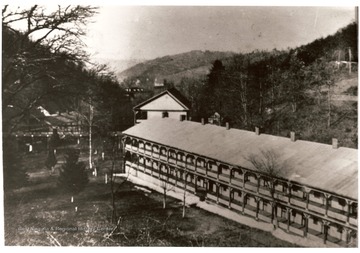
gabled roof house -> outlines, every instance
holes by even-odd
[[[189,101],[175,88],[171,88],[160,93],[141,103],[133,108],[134,114],[134,123],[136,124],[148,119],[157,118],[172,118],[177,119],[181,118],[186,119],[188,116],[191,106]]]

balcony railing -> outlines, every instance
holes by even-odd
[[[280,200],[284,202],[287,202],[288,201],[288,197],[287,193],[282,192],[278,191],[275,191],[274,194],[274,198]]]
[[[320,204],[316,202],[310,201],[309,202],[308,209],[310,210],[321,214],[325,214],[325,205]]]
[[[330,207],[328,209],[327,215],[332,218],[342,221],[346,221],[347,219],[346,212],[342,210],[337,209]]]
[[[198,173],[206,175],[204,174],[206,174],[206,170],[204,168],[200,167],[198,167],[197,170]]]
[[[243,185],[243,180],[238,178],[232,178],[231,181],[232,184],[236,186],[242,187]]]
[[[349,223],[352,225],[357,226],[357,218],[355,217],[350,217],[349,219]]]
[[[263,195],[270,196],[271,197],[270,189],[266,187],[259,187],[259,193]]]
[[[213,195],[214,194],[207,193],[206,198],[207,196],[207,200],[208,199],[215,201],[217,200],[217,196]]]
[[[195,166],[190,164],[188,164],[187,167],[188,169],[194,171],[195,170]]]
[[[225,174],[219,174],[219,180],[226,182],[229,182],[230,180],[230,176]]]
[[[292,196],[290,199],[290,203],[294,205],[299,207],[306,208],[306,200],[303,199],[295,196]]]
[[[217,173],[210,171],[209,170],[207,175],[211,177],[216,179],[217,177]]]
[[[253,183],[249,182],[246,182],[245,185],[245,189],[252,190],[250,191],[257,192],[257,185]]]

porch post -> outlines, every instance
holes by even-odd
[[[150,159],[151,163],[151,173],[150,171],[151,175],[152,177],[153,175],[154,166],[153,168],[154,164],[154,163],[153,159]]]
[[[346,218],[346,223],[349,224],[350,214],[351,210],[351,206],[353,202],[354,201],[348,200],[346,200],[347,209]]]
[[[169,163],[169,148],[167,148],[165,147],[167,154],[167,158],[166,156],[167,161],[166,159],[168,165]]]
[[[206,178],[208,175],[208,162],[209,160],[208,159],[204,159],[205,172]]]
[[[307,237],[308,229],[308,220],[310,217],[310,215],[305,213],[303,214],[304,222],[304,237]]]
[[[194,161],[195,159],[194,166],[195,173],[197,173],[197,161],[198,157],[196,156],[194,156]]]
[[[248,193],[242,192],[242,213],[244,216],[245,212],[244,213],[246,202],[245,204],[246,200],[246,196],[247,194]]]
[[[218,183],[216,183],[216,202],[218,205],[219,201],[219,194],[220,190],[219,192],[220,186],[220,184]]]
[[[325,245],[327,240],[328,234],[328,228],[330,224],[331,223],[325,220],[323,220],[323,229],[324,235],[323,242]]]
[[[325,207],[325,217],[329,216],[328,215],[329,201],[329,200],[331,196],[330,194],[324,193]]]
[[[198,176],[196,175],[194,175],[195,185],[195,190],[194,190],[196,194],[197,190],[197,182]]]
[[[228,208],[231,209],[232,194],[233,190],[230,186],[229,189],[229,199]]]
[[[291,195],[292,191],[291,193],[292,184],[290,183],[288,183],[288,202],[290,205],[291,199]]]
[[[306,194],[306,205],[305,209],[308,210],[309,200],[309,195],[311,190],[309,188],[305,187],[304,186],[304,190]]]
[[[271,203],[271,209],[272,207],[271,216],[271,223],[274,224],[274,220],[276,221],[277,219],[276,214],[275,210],[276,212],[276,202],[273,200]],[[276,223],[277,225],[277,222]]]
[[[175,167],[175,175],[176,173],[175,182],[175,187],[177,187],[178,175],[178,169],[179,168]]]
[[[242,188],[245,189],[246,177],[246,171],[244,171],[243,174],[243,183]]]
[[[256,196],[253,198],[255,198],[256,204],[256,211],[255,220],[258,220],[259,206],[260,198]]]
[[[292,209],[287,207],[286,206],[287,214],[287,232],[289,232],[290,225],[291,219],[290,221],[291,217],[291,213]]]
[[[260,180],[260,174],[256,174],[257,180],[257,194],[259,194]]]

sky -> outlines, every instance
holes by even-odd
[[[122,60],[137,59],[149,59],[196,50],[246,52],[258,50],[286,49],[306,44],[314,40],[331,34],[355,20],[355,8],[350,6],[338,7],[331,6],[323,7],[310,6],[306,7],[298,7],[292,6],[288,7],[280,6],[275,7],[263,6],[252,7],[248,6],[127,6],[107,5],[100,7],[98,14],[93,18],[93,22],[88,27],[88,34],[85,41],[92,56],[96,58],[101,58]]]

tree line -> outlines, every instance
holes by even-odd
[[[208,118],[216,112],[220,114],[222,126],[228,121],[233,127],[252,131],[255,127],[259,127],[263,132],[278,135],[288,135],[290,131],[296,131],[299,137],[308,140],[329,143],[333,137],[345,138],[344,145],[352,147],[357,147],[357,103],[345,102],[340,106],[333,101],[335,84],[343,79],[357,77],[357,64],[352,66],[352,70],[349,74],[349,64],[341,66],[339,61],[349,61],[349,55],[344,55],[344,52],[357,52],[357,39],[356,24],[354,23],[342,29],[336,34],[301,47],[287,50],[257,51],[245,54],[238,54],[226,61],[215,60],[206,78],[202,79],[183,78],[177,87],[192,103],[192,118],[198,121],[202,118]],[[339,52],[343,52],[341,59],[337,58]],[[351,135],[342,136],[344,130]],[[358,61],[354,56],[351,61]]]
[[[4,164],[4,174],[4,182],[9,182],[8,186],[15,186],[12,182],[14,168],[19,155],[17,151],[15,141],[12,136],[20,126],[28,123],[36,107],[41,106],[48,110],[64,112],[71,111],[75,113],[84,130],[100,136],[107,135],[109,131],[117,131],[124,125],[124,121],[131,111],[128,107],[130,103],[125,92],[120,86],[114,74],[108,70],[106,66],[93,63],[85,49],[86,45],[83,41],[87,25],[97,12],[97,7],[76,5],[58,6],[54,9],[48,9],[38,5],[25,8],[4,5],[2,11],[2,113]],[[51,165],[54,159],[50,159],[47,163]],[[16,180],[21,187],[22,181]],[[92,145],[90,139],[90,155]]]

